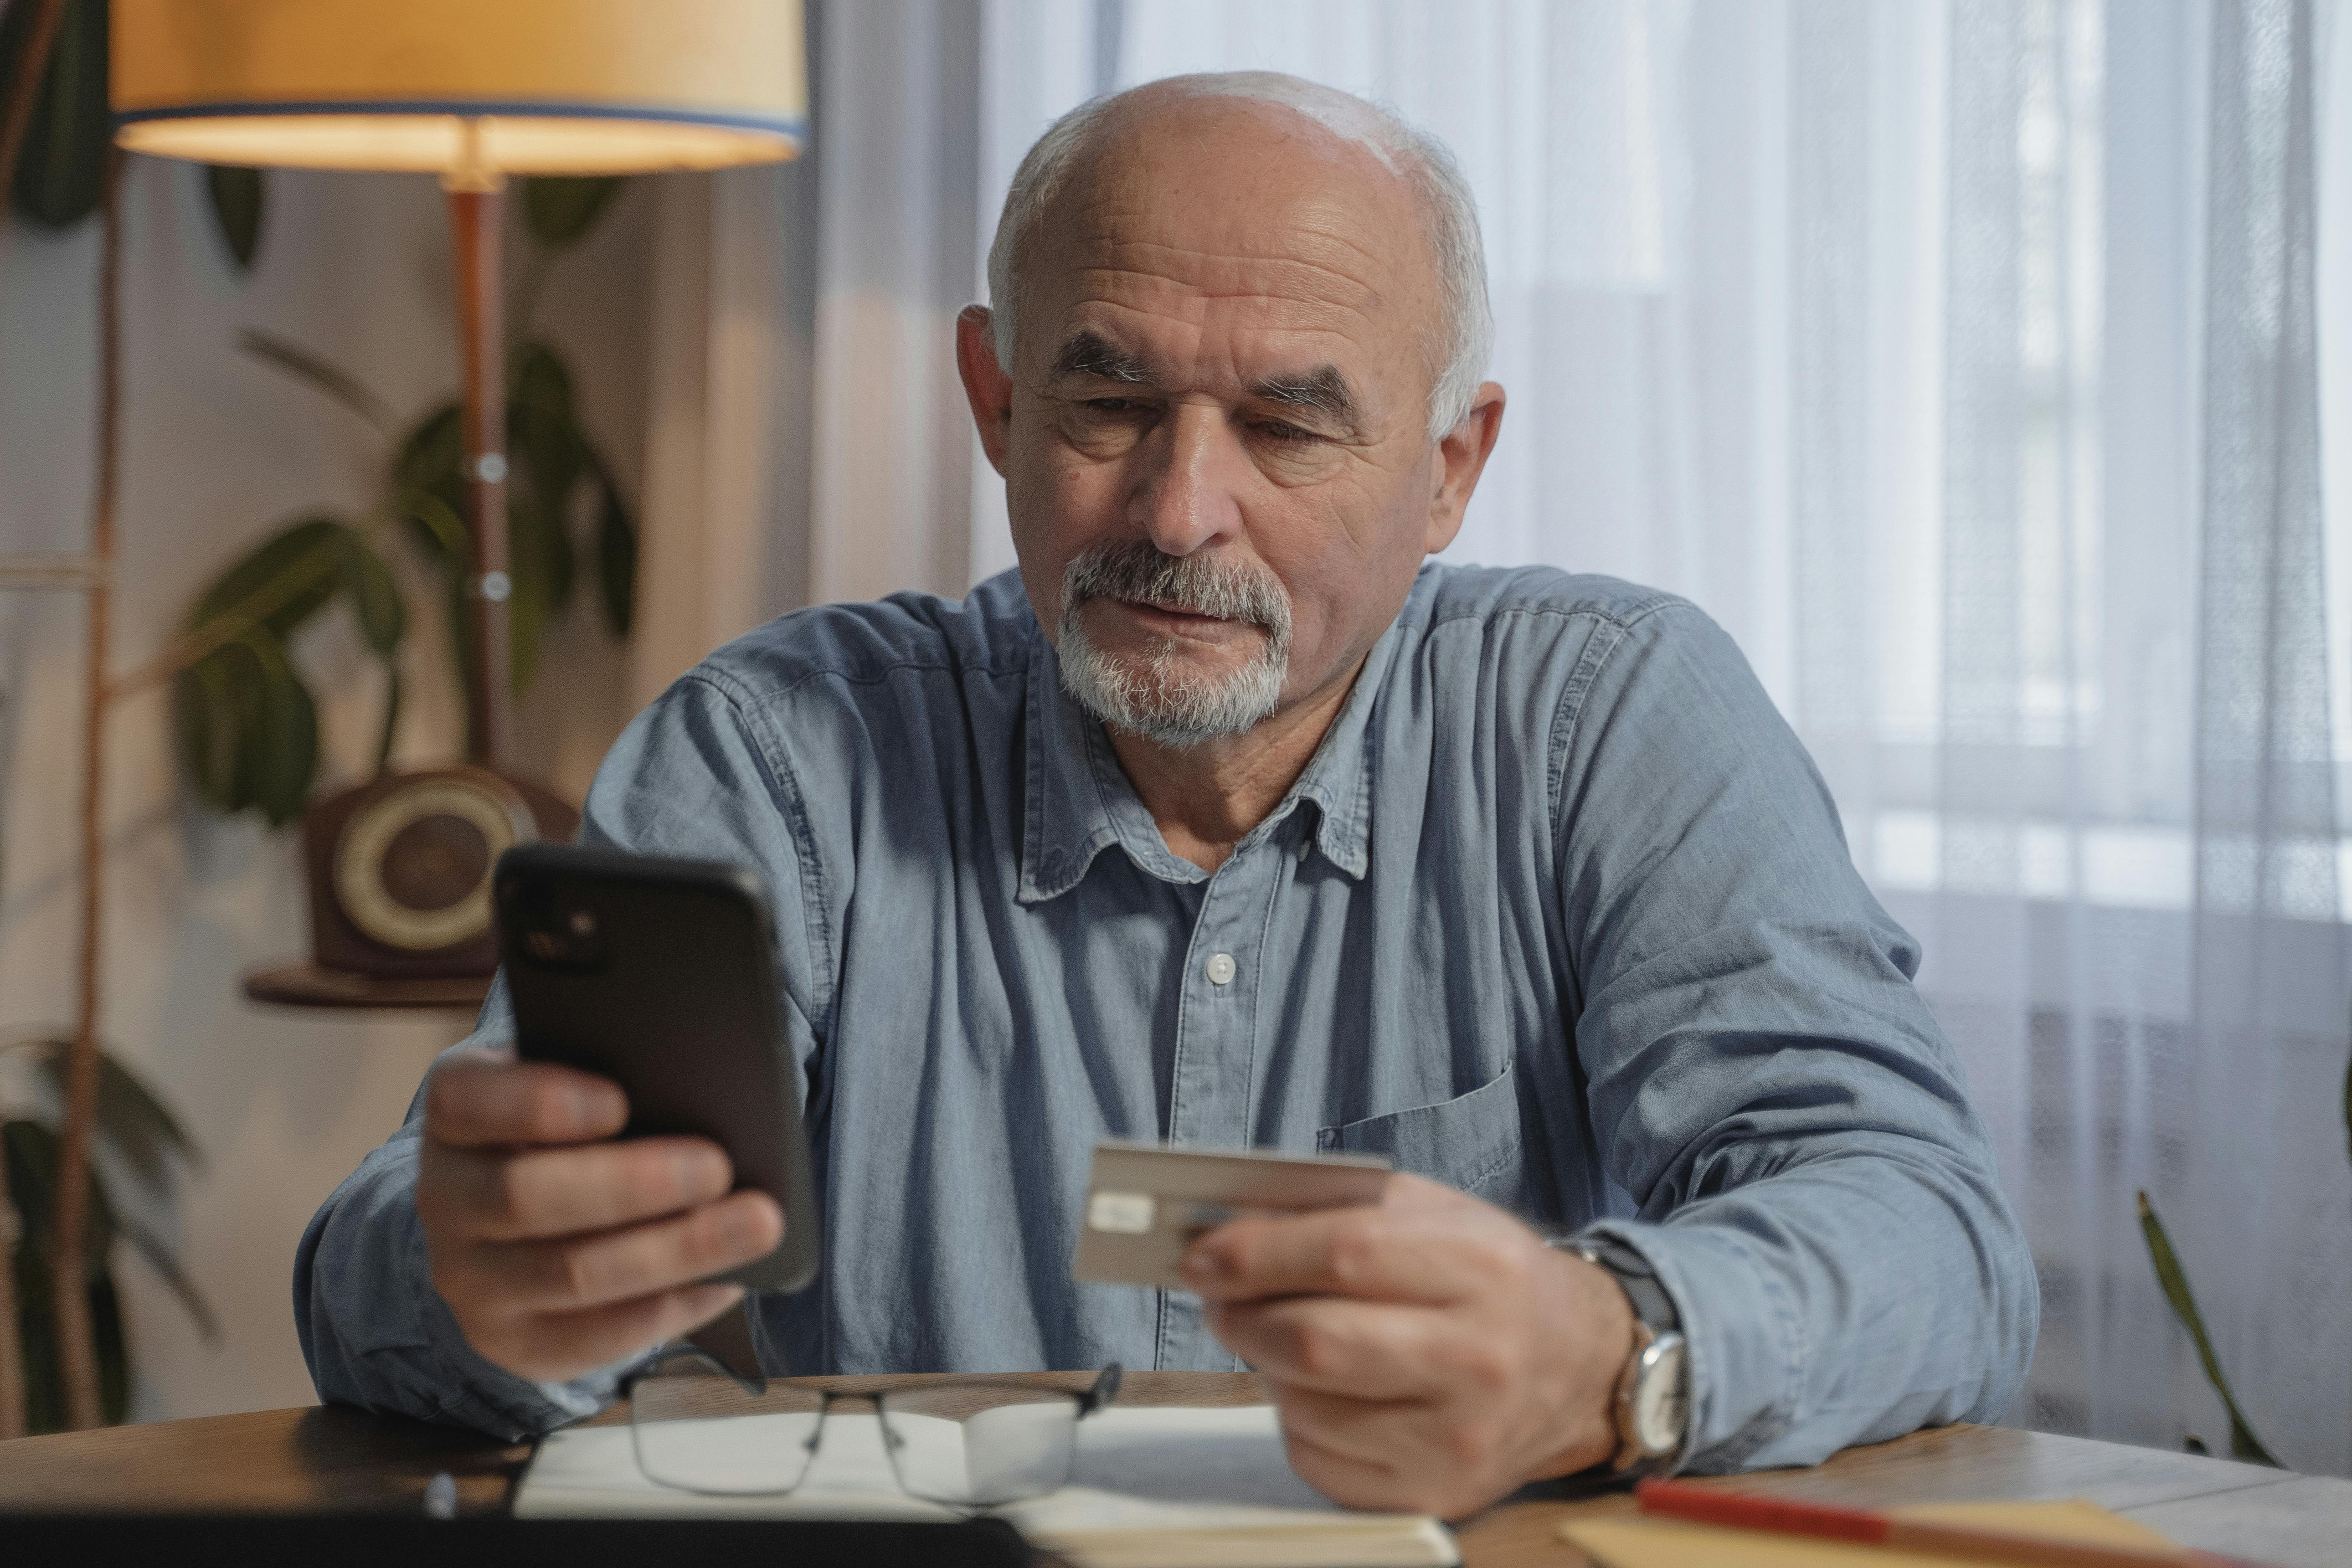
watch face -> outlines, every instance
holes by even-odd
[[[441,775],[399,785],[373,801],[350,819],[336,846],[333,862],[334,893],[345,915],[362,935],[386,946],[417,953],[447,948],[479,938],[490,927],[490,872],[499,854],[533,833],[529,809],[520,796],[498,788],[499,781]]]
[[[1663,1334],[1644,1354],[1633,1394],[1631,1412],[1634,1436],[1644,1455],[1663,1455],[1679,1447],[1685,1433],[1688,1411],[1686,1345],[1678,1334]]]

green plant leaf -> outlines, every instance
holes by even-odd
[[[173,683],[173,716],[183,760],[200,799],[216,811],[235,810],[237,706],[223,655],[215,651],[180,671]]]
[[[61,1140],[56,1130],[34,1120],[16,1120],[1,1130],[9,1163],[10,1192],[22,1225],[18,1251],[48,1255],[53,1247]],[[92,1275],[103,1270],[114,1237],[111,1215],[100,1183],[93,1181],[84,1218],[83,1241],[86,1270]]]
[[[454,403],[435,409],[417,424],[401,444],[394,464],[393,476],[395,507],[410,523],[417,543],[445,573],[463,573],[470,555],[470,531],[465,518],[464,489],[460,472],[462,447],[459,406]]]
[[[2232,1458],[2284,1468],[2254,1434],[2240,1408],[2216,1355],[2188,1281],[2158,1215],[2143,1191],[2137,1194],[2138,1216],[2156,1275],[2177,1319],[2190,1335],[2208,1381],[2221,1398],[2231,1421],[2231,1444]]]
[[[594,477],[600,492],[597,514],[597,561],[600,594],[608,626],[616,637],[626,638],[633,624],[635,575],[636,571],[637,534],[625,500],[601,459],[594,464]]]
[[[559,357],[543,344],[531,344],[517,356],[513,387],[509,405],[508,426],[519,472],[515,478],[558,526],[567,514],[570,498],[588,466],[587,445],[578,426],[571,374]],[[569,595],[569,581],[549,594],[550,602],[560,606]]]
[[[360,534],[348,531],[342,538],[339,578],[365,642],[375,654],[387,660],[395,654],[405,632],[405,606],[389,567]]]
[[[398,420],[387,404],[354,376],[326,359],[289,341],[250,327],[240,331],[237,342],[238,350],[266,364],[289,374],[343,405],[376,429],[389,443],[397,435]]]
[[[524,215],[528,232],[536,242],[551,248],[564,248],[579,241],[593,227],[624,182],[621,177],[531,176],[521,181]]]
[[[364,634],[373,644],[392,612],[380,598],[389,581],[376,582],[352,553],[366,548],[350,527],[331,517],[305,518],[268,539],[230,566],[198,597],[186,624],[190,635],[225,639],[183,669],[175,679],[173,710],[184,758],[200,799],[223,813],[258,809],[273,826],[282,826],[298,816],[317,772],[318,741],[316,707],[289,661],[287,639],[338,592],[352,593]]]
[[[174,1194],[179,1166],[201,1167],[203,1157],[179,1121],[111,1052],[100,1051],[96,1132],[119,1157],[123,1166],[148,1186],[151,1194],[167,1201]],[[37,1036],[14,1040],[0,1050],[31,1056],[40,1077],[60,1108],[67,1102],[72,1042],[68,1038]]]
[[[205,1339],[220,1337],[216,1317],[183,1267],[172,1243],[142,1215],[166,1216],[176,1207],[183,1171],[202,1167],[202,1155],[175,1117],[113,1053],[101,1051],[94,1136],[98,1146],[92,1163],[93,1190],[102,1196],[111,1229],[141,1252],[179,1298]],[[0,1045],[0,1054],[29,1055],[49,1102],[33,1120],[50,1137],[45,1145],[35,1133],[29,1172],[39,1183],[36,1195],[46,1227],[56,1162],[54,1143],[68,1097],[72,1041],[54,1035],[32,1035]],[[112,1184],[118,1179],[136,1184],[136,1192],[116,1193]]]
[[[265,173],[261,168],[237,165],[208,164],[204,169],[205,184],[217,230],[238,269],[249,271],[257,256],[266,205]]]
[[[509,510],[511,594],[508,604],[510,647],[509,686],[520,692],[536,668],[543,635],[558,608],[551,602],[556,571],[569,580],[569,545],[537,498],[525,493],[510,497]],[[565,557],[561,569],[551,566],[551,558],[560,552]]]
[[[272,826],[284,826],[299,816],[318,765],[318,734],[316,705],[279,648],[266,641],[250,644],[261,657],[260,706],[243,771],[248,781],[251,800]]]
[[[324,605],[339,585],[346,526],[332,517],[314,516],[299,521],[268,539],[226,570],[196,600],[185,627],[193,633],[225,616],[252,622],[281,640]]]
[[[11,184],[15,209],[28,218],[52,227],[68,227],[89,216],[102,199],[106,163],[112,137],[108,92],[108,9],[105,0],[67,0]],[[0,20],[0,73],[7,73],[26,43],[35,6],[13,3]]]
[[[232,642],[191,666],[182,676],[174,709],[184,723],[183,750],[200,798],[226,814],[257,808],[273,826],[283,826],[298,816],[317,768],[316,709],[276,638],[263,631]]]

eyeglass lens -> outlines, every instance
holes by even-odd
[[[955,1506],[982,1507],[1043,1495],[1066,1483],[1072,1470],[1080,1401],[1066,1392],[1013,1386],[944,1384],[887,1393],[877,1402],[883,1440],[899,1486],[912,1496]],[[643,1377],[631,1389],[632,1435],[640,1468],[657,1484],[701,1494],[755,1496],[790,1492],[805,1479],[817,1454],[825,1403],[818,1393],[780,1383],[754,1394],[728,1375],[695,1369]]]
[[[683,1372],[643,1378],[631,1390],[632,1430],[639,1466],[649,1479],[666,1486],[705,1494],[759,1495],[786,1492],[798,1486],[813,1463],[823,1411],[823,1398],[812,1391],[779,1384],[753,1394],[730,1377],[717,1373]]]
[[[886,1441],[900,1485],[912,1495],[953,1505],[984,1506],[1043,1495],[1066,1483],[1071,1472],[1080,1404],[1076,1397],[1057,1391],[942,1384],[887,1393],[878,1401]]]

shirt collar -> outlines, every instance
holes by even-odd
[[[1025,692],[1025,818],[1018,900],[1025,906],[1050,900],[1079,883],[1103,848],[1118,843],[1140,869],[1165,881],[1189,884],[1206,880],[1208,873],[1169,852],[1156,824],[1130,785],[1102,728],[1061,689],[1056,655],[1039,629]],[[1314,842],[1331,863],[1356,881],[1368,874],[1374,735],[1370,714],[1396,652],[1400,634],[1392,626],[1371,648],[1346,702],[1308,765],[1280,805],[1235,847],[1237,854],[1251,848],[1307,801],[1317,806]]]

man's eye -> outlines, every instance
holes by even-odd
[[[1140,412],[1143,405],[1134,400],[1119,398],[1086,399],[1084,405],[1088,411],[1109,416],[1123,416]]]
[[[1278,443],[1288,444],[1312,441],[1319,438],[1316,434],[1285,421],[1258,421],[1255,427],[1260,435]]]

